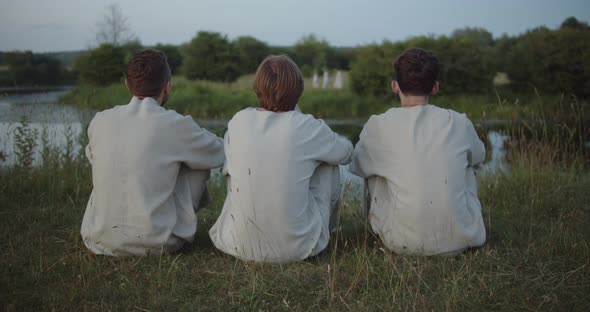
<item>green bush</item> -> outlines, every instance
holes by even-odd
[[[100,46],[81,55],[75,60],[74,68],[79,74],[80,79],[84,83],[92,85],[105,86],[115,82],[120,82],[124,74],[125,68],[125,62],[126,50],[122,47],[106,44],[99,45]]]
[[[375,44],[360,48],[355,61],[351,65],[350,75],[353,89],[358,94],[382,95],[391,94],[389,86],[394,73],[393,64],[396,58],[408,48],[417,47],[434,52],[441,62],[441,70],[439,78],[442,94],[472,94],[485,92],[491,89],[492,81],[496,71],[492,61],[492,51],[489,46],[481,44],[482,40],[476,40],[468,36],[457,35],[453,38],[445,37],[417,37],[398,43],[385,42],[379,45]]]
[[[417,37],[409,40],[405,43],[406,48],[415,47],[419,47],[433,52],[438,58],[441,63],[441,71],[439,76],[439,80],[441,85],[441,94],[475,94],[488,92],[493,86],[493,79],[496,73],[496,69],[493,65],[492,58],[492,51],[488,46],[473,38],[457,36],[452,38],[442,36],[437,38],[431,37]]]
[[[182,67],[182,71],[187,79],[194,80],[206,80],[230,82],[236,80],[240,75],[239,69],[237,65],[237,59],[232,45],[226,36],[213,32],[207,32],[201,31],[188,44],[183,47],[182,51],[184,58]]]
[[[182,64],[183,60],[183,56],[178,46],[170,45],[158,44],[153,48],[163,52],[166,54],[168,63],[170,67],[171,71],[173,75],[177,74]]]
[[[267,44],[250,36],[242,36],[233,41],[232,43],[234,47],[238,63],[238,69],[241,75],[245,74],[254,73],[257,69],[258,66],[267,55],[269,55],[270,49]]]
[[[391,88],[389,87],[392,79],[393,68],[392,64],[395,57],[404,51],[404,46],[399,43],[392,43],[387,41],[379,45],[373,44],[358,49],[356,60],[350,66],[350,75],[351,87],[354,92],[358,94],[378,96],[392,96]]]
[[[590,97],[590,29],[582,27],[571,27],[567,23],[558,30],[551,30],[543,27],[529,31],[518,38],[516,43],[508,53],[508,60],[507,73],[515,88],[520,89],[529,89],[533,87],[543,92],[563,92],[572,93],[581,97]]]
[[[57,85],[62,84],[67,81],[68,76],[64,67],[58,59],[45,55],[36,54],[30,51],[23,52],[8,52],[4,54],[3,61],[6,67],[6,71],[2,71],[0,79],[0,85]]]
[[[303,71],[307,77],[313,70],[319,71],[324,70],[327,66],[327,60],[329,55],[333,54],[332,49],[326,40],[320,39],[315,34],[310,34],[303,37],[299,40],[297,42],[293,48],[293,56],[294,60]]]

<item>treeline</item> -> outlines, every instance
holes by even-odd
[[[442,64],[442,70],[439,78],[442,94],[478,94],[492,92],[496,87],[494,80],[498,73],[505,73],[507,88],[517,91],[549,93],[564,92],[586,98],[590,97],[590,27],[572,16],[564,21],[558,29],[537,28],[516,36],[505,36],[494,38],[490,32],[481,28],[468,28],[458,29],[448,36],[419,36],[396,42],[385,42],[356,47],[335,47],[314,35],[307,35],[291,46],[280,47],[272,46],[251,36],[244,36],[231,40],[225,35],[214,32],[198,32],[189,42],[179,46],[158,44],[154,47],[166,53],[174,75],[181,75],[191,80],[206,80],[230,82],[245,74],[253,73],[263,58],[269,54],[288,54],[299,66],[306,77],[315,72],[338,69],[350,71],[350,86],[355,93],[363,95],[392,96],[387,87],[394,76],[392,63],[395,57],[410,47],[421,47],[436,53]],[[126,62],[136,50],[144,48],[139,42],[133,41],[124,45],[103,44],[82,54],[75,60],[71,73],[52,58],[27,52],[0,53],[0,84],[9,85],[32,81],[38,84],[55,84],[62,77],[75,77],[83,83],[93,85],[106,85],[121,81]]]
[[[302,38],[292,47],[284,47],[270,46],[264,42],[250,36],[242,36],[230,41],[226,36],[216,32],[201,31],[189,42],[180,46],[157,44],[154,48],[164,51],[167,55],[173,74],[182,75],[191,80],[204,80],[230,82],[245,74],[253,73],[261,61],[269,54],[288,54],[297,62],[306,76],[311,75],[314,70],[321,71],[328,68],[335,68],[347,70],[354,57],[356,48],[331,47],[327,41],[319,39],[314,35],[308,35]],[[133,51],[143,47],[136,42],[131,44],[121,45],[103,44],[80,56],[74,63],[74,70],[80,74],[81,80],[85,83],[99,85],[106,85],[120,80],[126,62]]]
[[[48,55],[31,53],[31,51],[19,52],[0,52],[0,86],[51,86],[62,85],[68,83],[73,83],[75,80],[75,76],[71,71],[67,70],[61,62],[57,59]]]
[[[482,28],[466,28],[457,30],[449,36],[429,37],[416,37],[400,42],[387,42],[361,47],[357,50],[356,61],[351,65],[350,76],[353,90],[357,93],[379,95],[392,94],[383,86],[388,86],[390,80],[395,77],[392,66],[394,57],[410,47],[420,47],[435,52],[442,64],[439,80],[441,84],[441,94],[479,94],[491,91],[495,88],[493,81],[499,71],[507,74],[509,84],[506,87],[512,90],[524,92],[555,93],[563,92],[585,98],[590,97],[590,26],[571,17],[564,21],[558,29],[552,30],[545,27],[540,27],[515,37],[503,36],[495,40],[491,33]]]

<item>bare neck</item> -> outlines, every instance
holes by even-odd
[[[411,107],[428,104],[429,98],[429,96],[422,96],[406,95],[400,94],[400,99],[402,108],[403,107]]]
[[[153,99],[161,106],[162,106],[163,100],[165,95],[161,94],[157,97],[153,96],[151,96],[149,97]],[[140,100],[143,100],[147,97],[135,95],[134,96]]]

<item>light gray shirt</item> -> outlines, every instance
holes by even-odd
[[[118,106],[96,114],[88,129],[89,144],[86,149],[87,158],[91,161],[93,189],[82,223],[81,232],[85,245],[95,253],[110,255],[134,255],[155,254],[176,249],[183,243],[192,241],[196,230],[196,217],[191,196],[191,189],[185,174],[179,179],[181,166],[187,169],[204,170],[221,166],[224,160],[222,139],[199,127],[191,118],[163,108],[152,98],[139,99],[134,97],[128,105]]]
[[[422,105],[408,108],[393,108],[380,115],[372,116],[363,128],[350,169],[352,173],[368,179],[371,192],[369,218],[371,226],[389,249],[402,253],[429,255],[455,251],[468,247],[483,245],[486,236],[473,168],[485,160],[485,146],[478,137],[472,124],[464,114],[430,105]]]
[[[322,121],[296,111],[277,113],[249,108],[237,113],[229,123],[224,142],[225,146],[226,162],[224,170],[228,180],[227,195],[221,214],[210,232],[210,236],[216,247],[226,253],[248,260],[272,262],[285,262],[303,259],[316,254],[327,246],[329,239],[328,224],[324,222],[316,199],[310,187],[310,179],[319,165],[323,163],[332,165],[347,164],[352,159],[353,147],[348,140],[337,135]]]

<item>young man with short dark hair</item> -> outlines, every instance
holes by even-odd
[[[467,248],[484,245],[486,236],[473,168],[484,161],[485,149],[471,122],[465,115],[429,104],[429,97],[438,93],[439,60],[432,53],[413,47],[400,55],[394,63],[396,77],[391,86],[401,101],[401,108],[392,108],[380,115],[371,116],[361,133],[350,168],[351,172],[366,179],[368,190],[367,206],[368,218],[373,230],[388,248],[398,253],[419,255],[456,254]]]
[[[350,163],[353,147],[349,141],[337,135],[322,121],[298,111],[296,106],[304,88],[303,79],[297,65],[286,56],[268,56],[258,67],[253,87],[260,104],[259,108],[248,108],[239,112],[230,120],[224,141],[225,145],[226,161],[223,172],[227,177],[227,195],[221,214],[209,233],[214,245],[223,252],[247,260],[282,263],[299,260],[316,255],[327,247],[332,230],[335,226],[341,187],[338,165]]]
[[[171,92],[170,70],[165,55],[160,51],[148,49],[136,53],[127,65],[124,82],[133,95],[130,103],[97,113],[89,125],[88,132],[89,142],[85,152],[92,166],[93,188],[82,223],[81,234],[85,244],[93,253],[113,256],[158,254],[178,250],[184,243],[192,241],[196,231],[196,209],[208,199],[206,184],[211,168],[222,166],[224,160],[222,139],[199,127],[190,116],[182,116],[174,111],[163,108]]]

